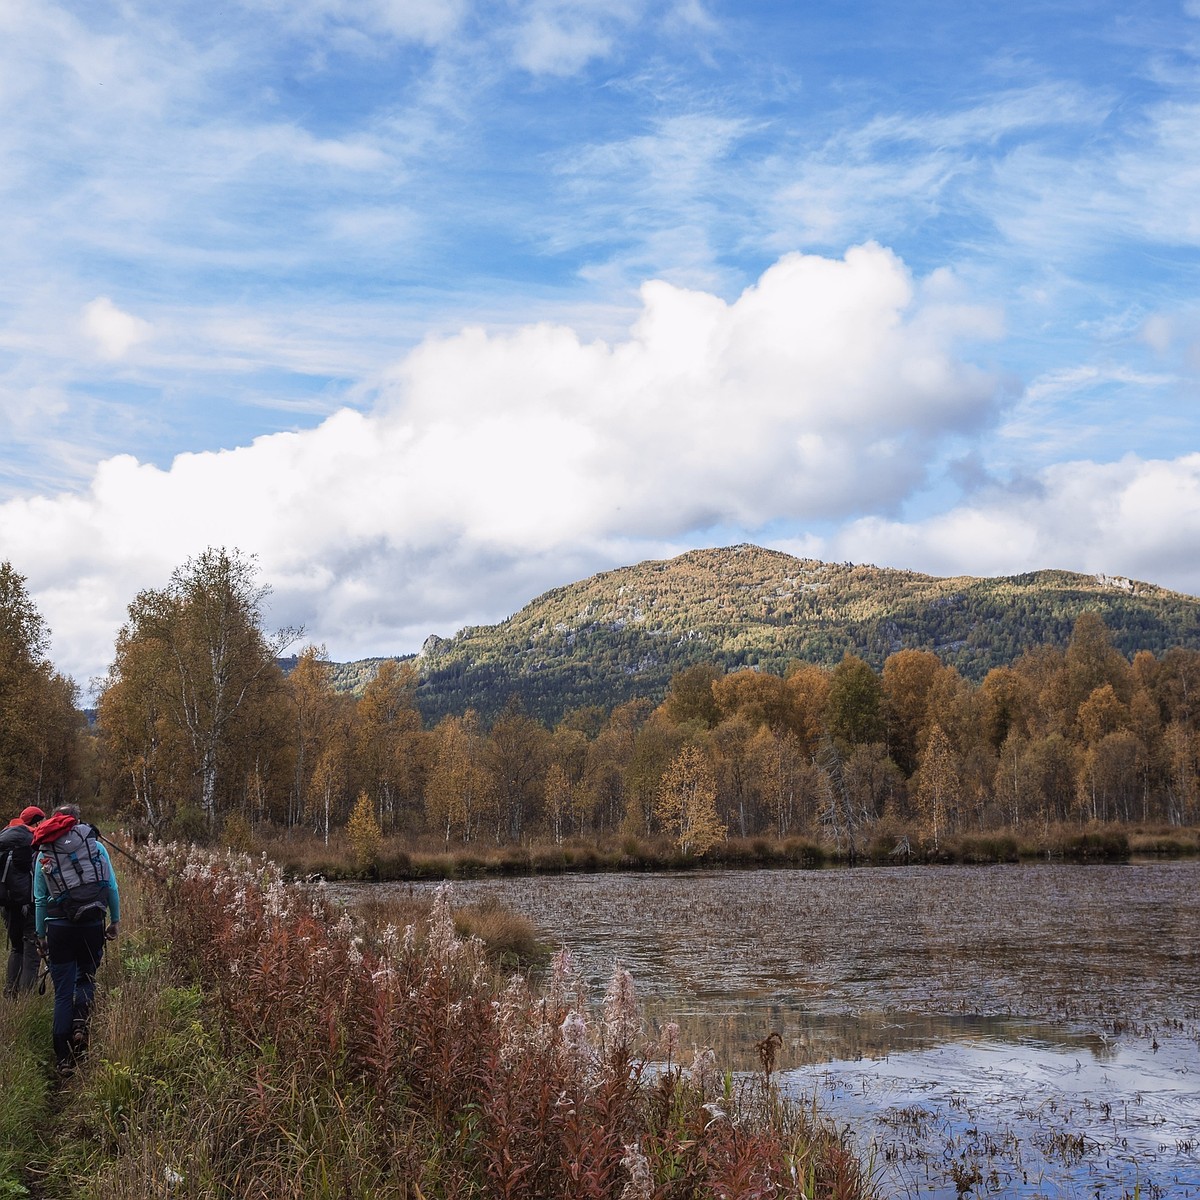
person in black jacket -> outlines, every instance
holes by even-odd
[[[28,806],[0,832],[0,893],[5,897],[0,912],[8,935],[9,949],[4,995],[13,997],[33,989],[37,979],[39,959],[35,928],[35,912],[32,891],[33,852],[32,848],[32,829],[45,818],[44,812],[36,806]]]

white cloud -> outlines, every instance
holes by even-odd
[[[423,343],[387,375],[372,413],[340,411],[312,430],[266,436],[230,452],[179,455],[165,472],[124,455],[102,462],[85,494],[13,501],[0,507],[0,553],[25,574],[54,631],[56,657],[67,670],[90,676],[105,660],[123,607],[140,587],[161,584],[175,565],[210,544],[259,553],[265,578],[275,586],[278,622],[300,623],[339,656],[409,649],[430,631],[451,632],[465,621],[502,617],[544,586],[685,541],[689,532],[717,527],[754,529],[775,520],[839,519],[896,506],[918,485],[946,436],[978,428],[997,418],[997,381],[960,360],[957,342],[993,330],[984,315],[953,300],[944,276],[917,285],[894,254],[869,243],[836,260],[790,254],[733,302],[655,281],[642,288],[642,311],[625,341],[585,342],[569,327],[541,324],[498,335],[475,329]]]
[[[242,5],[250,12],[270,11],[289,28],[310,34],[337,35],[352,31],[433,45],[441,43],[453,34],[461,22],[467,7],[465,0],[254,0]],[[358,45],[362,50],[369,51],[370,43],[365,37]],[[347,43],[344,35],[338,42],[344,47]]]
[[[977,103],[956,110],[876,117],[848,136],[849,147],[855,155],[874,155],[890,143],[910,143],[940,148],[994,144],[1006,138],[1096,120],[1101,103],[1097,96],[1062,83],[1035,83],[983,96]]]
[[[642,6],[640,0],[534,0],[525,5],[513,33],[514,58],[518,66],[534,75],[568,76],[578,72],[594,59],[607,57],[613,50],[615,33],[638,19]]]
[[[1194,248],[1200,239],[1200,103],[1190,100],[1159,103],[1108,127],[1097,123],[1088,153],[1023,142],[996,163],[993,173],[973,184],[974,202],[989,214],[1013,249],[1037,260],[1070,263],[1129,240],[1162,246]]]
[[[100,356],[107,360],[117,360],[125,357],[133,347],[151,337],[152,328],[149,323],[121,310],[106,296],[99,296],[84,307],[82,317],[82,328],[85,335],[91,340]]]
[[[680,29],[710,34],[718,32],[721,25],[708,10],[703,0],[676,0],[668,12],[665,23],[668,29]]]
[[[1171,347],[1176,335],[1175,323],[1170,316],[1160,313],[1156,313],[1147,318],[1142,328],[1141,333],[1143,341],[1159,354],[1165,354]]]
[[[596,25],[589,23],[564,23],[545,14],[536,14],[517,32],[516,57],[517,63],[532,74],[547,74],[563,76],[575,73],[592,59],[606,56],[611,48],[611,40]]]
[[[992,489],[948,512],[912,524],[870,517],[851,523],[823,547],[829,557],[915,569],[941,575],[1005,575],[1046,568],[1127,576],[1200,595],[1200,452],[1173,459],[1146,460],[1130,455],[1115,463],[1069,462],[1049,466],[1019,487]]]

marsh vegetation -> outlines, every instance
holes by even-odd
[[[812,1101],[856,1131],[864,1161],[874,1161],[883,1191],[895,1195],[1135,1195],[1200,1196],[1200,1093],[1193,1082],[1200,1077],[1200,864],[1189,861],[1124,864],[921,867],[810,871],[748,870],[463,881],[455,887],[462,900],[489,898],[528,916],[547,936],[571,949],[587,978],[599,983],[618,957],[639,980],[650,1027],[677,1018],[683,1044],[712,1046],[720,1060],[753,1074],[757,1044],[769,1031],[780,1033],[777,1064],[782,1089],[801,1104]]]
[[[88,1060],[58,1094],[46,1089],[47,1006],[31,996],[0,1015],[11,1052],[0,1065],[0,1083],[13,1101],[0,1123],[14,1150],[0,1156],[0,1194],[61,1198],[95,1194],[122,1200],[150,1197],[483,1200],[568,1196],[604,1200],[688,1200],[705,1196],[866,1198],[872,1189],[847,1141],[808,1107],[785,1102],[769,1060],[751,1077],[734,1077],[705,1048],[684,1050],[670,1028],[649,1036],[629,971],[616,967],[599,990],[589,988],[565,950],[553,956],[540,986],[498,964],[528,938],[529,925],[484,900],[457,916],[493,941],[459,934],[449,893],[370,902],[362,916],[330,902],[320,887],[288,884],[270,863],[161,845],[141,849],[149,873],[137,880],[121,940],[107,958]]]

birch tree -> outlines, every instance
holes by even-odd
[[[141,591],[129,608],[127,621],[118,635],[116,657],[104,690],[125,685],[131,662],[152,673],[152,684],[142,697],[128,693],[123,699],[135,708],[155,703],[161,713],[154,725],[165,737],[160,740],[178,754],[177,741],[182,741],[195,801],[207,827],[212,830],[229,782],[243,778],[237,759],[239,724],[248,711],[280,685],[276,657],[298,634],[289,629],[270,639],[262,631],[262,604],[270,589],[258,582],[255,560],[237,551],[210,548],[175,570],[165,588]]]
[[[921,762],[917,794],[918,806],[926,828],[931,835],[934,851],[938,850],[941,836],[945,831],[958,796],[959,780],[953,752],[948,738],[940,726],[935,725],[931,730]]]
[[[727,831],[717,815],[716,802],[716,782],[704,755],[697,747],[689,745],[683,748],[669,766],[661,781],[657,797],[656,814],[683,854],[700,857],[726,837]]]

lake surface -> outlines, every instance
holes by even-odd
[[[969,1180],[971,1195],[1200,1197],[1200,863],[1154,863],[1084,866],[918,867],[584,875],[471,881],[453,884],[455,904],[491,897],[532,919],[552,942],[571,948],[598,1003],[617,960],[634,973],[651,1037],[670,1019],[680,1023],[682,1045],[712,1046],[721,1065],[745,1072],[757,1068],[755,1043],[774,1030],[782,1036],[777,1081],[790,1095],[817,1100],[833,1119],[853,1130],[891,1195],[955,1197]]]

